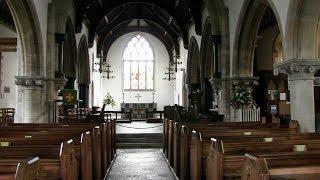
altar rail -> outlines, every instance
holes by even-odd
[[[239,115],[240,113],[239,119],[240,117],[240,122],[258,122],[262,121],[260,119],[260,108],[256,108],[258,109],[239,109]]]

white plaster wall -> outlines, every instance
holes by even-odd
[[[1,91],[0,92],[3,93],[4,91],[4,86],[6,86],[10,88],[10,93],[6,93],[1,96],[0,97],[0,108],[15,108],[16,110],[16,101],[17,89],[15,83],[15,76],[17,75],[18,69],[17,52],[2,52],[2,58],[1,62],[2,62],[1,74],[0,74],[2,81]],[[17,33],[13,32],[5,27],[0,25],[0,38],[17,38]]]
[[[133,92],[123,91],[122,83],[123,75],[123,70],[122,56],[124,49],[126,45],[130,40],[138,32],[134,32],[122,36],[116,40],[109,50],[108,55],[112,67],[111,68],[114,72],[112,75],[116,77],[113,79],[102,79],[102,89],[101,94],[103,95],[102,98],[109,92],[114,98],[116,102],[116,106],[113,108],[108,107],[108,109],[116,110],[120,110],[120,105],[123,100],[123,93],[125,93],[124,101],[127,103],[133,103],[137,102],[144,103],[152,103],[152,92]],[[163,110],[163,107],[169,105],[173,105],[174,101],[174,81],[163,80],[163,78],[169,64],[169,56],[167,51],[164,45],[157,38],[152,35],[145,33],[140,33],[145,37],[152,47],[154,51],[155,61],[155,73],[154,79],[155,87],[154,91],[155,95],[155,103],[157,103],[157,110]],[[138,94],[142,96],[139,102],[135,96]]]

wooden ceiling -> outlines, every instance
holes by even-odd
[[[73,0],[77,8],[77,13],[76,26],[77,32],[81,32],[82,22],[85,22],[89,27],[89,44],[91,47],[96,36],[98,40],[98,52],[104,51],[108,50],[111,42],[121,34],[136,31],[143,31],[151,33],[165,43],[167,49],[177,48],[179,40],[182,39],[186,48],[188,45],[188,31],[192,22],[194,22],[197,34],[201,34],[201,10],[204,4],[202,0]],[[137,20],[142,20],[148,24],[148,25],[144,27],[134,26],[127,26],[132,22]]]

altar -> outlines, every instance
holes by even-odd
[[[132,112],[132,120],[140,120],[144,119],[144,120],[148,118],[153,118],[154,115],[153,114],[149,114],[147,118],[147,112],[153,112],[157,111],[157,104],[155,103],[121,103],[121,111],[124,112]],[[129,117],[123,117],[121,118],[125,118],[129,119]],[[123,116],[125,116],[124,114]]]

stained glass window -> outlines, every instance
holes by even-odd
[[[152,49],[148,41],[142,36],[138,34],[129,41],[124,51],[123,58],[123,64],[124,80],[123,85],[125,90],[153,90],[154,86],[154,54]]]

